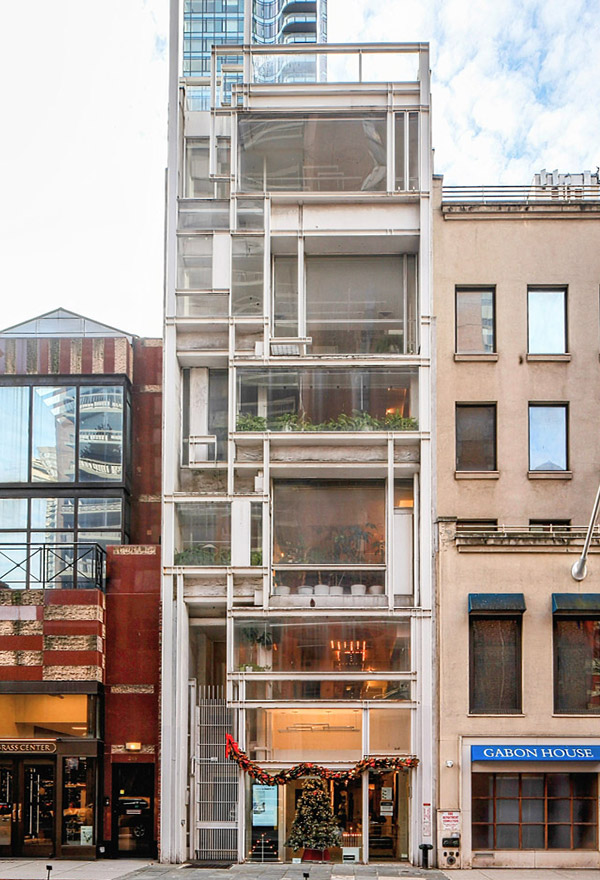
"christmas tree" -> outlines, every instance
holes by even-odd
[[[340,832],[339,826],[334,816],[329,799],[322,780],[315,778],[309,778],[304,781],[301,797],[298,802],[290,834],[286,844],[295,851],[302,847],[322,851],[339,843]]]

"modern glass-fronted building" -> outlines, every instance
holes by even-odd
[[[418,861],[418,845],[433,838],[430,301],[430,151],[428,50],[426,45],[347,46],[247,45],[217,47],[210,81],[180,75],[178,17],[173,15],[165,337],[165,437],[164,441],[161,836],[161,860],[290,860],[288,837],[302,780],[268,787],[225,758],[225,737],[229,733],[258,769],[285,775],[296,763],[313,762],[340,777],[326,782],[341,834],[332,859]]]

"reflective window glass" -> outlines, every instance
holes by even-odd
[[[456,470],[461,471],[494,471],[496,467],[496,404],[456,404]]]
[[[460,354],[487,354],[495,352],[494,309],[494,298],[495,294],[493,289],[474,290],[470,289],[456,289],[456,352]]]
[[[0,529],[5,530],[27,528],[27,498],[2,498],[0,501]]]
[[[60,387],[42,386],[33,388],[33,429],[32,452],[32,481],[70,482],[75,480],[75,435],[76,391],[75,387]]]
[[[237,315],[262,315],[263,305],[264,253],[264,239],[260,236],[235,236],[232,240],[232,314]]]
[[[567,352],[566,341],[566,300],[567,292],[563,289],[545,290],[529,289],[528,294],[528,354],[561,354]]]
[[[360,709],[247,709],[246,740],[250,758],[275,761],[288,761],[294,763],[302,761],[358,761],[362,753],[362,713]]]
[[[61,497],[38,497],[31,499],[31,527],[35,529],[54,529],[61,530],[74,528],[75,508],[75,498]]]
[[[79,479],[83,481],[106,482],[120,482],[123,478],[123,388],[118,386],[85,386],[80,389],[79,451]]]
[[[387,161],[386,118],[382,115],[339,118],[332,118],[316,115],[283,119],[243,113],[238,124],[238,141],[240,152],[240,187],[242,191],[380,191],[386,189]]]
[[[567,470],[567,405],[529,405],[529,471],[562,471]]]
[[[205,503],[176,504],[179,537],[178,544],[179,548],[175,555],[175,564],[197,566],[228,565],[231,559],[231,527],[230,504],[226,502],[209,502]]]
[[[2,452],[0,459],[0,482],[10,483],[27,481],[28,477],[29,402],[31,390],[27,387],[16,387],[2,386],[0,390],[0,448]]]
[[[598,669],[600,669],[600,620],[577,618],[562,619],[557,618],[554,622],[555,692],[555,712],[559,713],[580,715],[591,714],[600,714],[600,695],[598,687]]]
[[[108,528],[117,529],[121,527],[122,523],[122,500],[119,498],[107,498],[80,498],[78,501],[78,525],[79,529],[99,529]]]

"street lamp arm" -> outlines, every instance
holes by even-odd
[[[577,581],[581,581],[587,576],[587,557],[598,512],[600,505],[600,485],[599,487],[596,496],[583,548],[580,558],[573,564],[571,571],[572,577]]]

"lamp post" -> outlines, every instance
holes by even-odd
[[[581,581],[586,577],[587,571],[587,557],[592,536],[594,526],[597,518],[600,505],[600,485],[599,487],[596,496],[586,536],[582,552],[580,557],[573,565],[571,569],[572,577],[577,581]]]

